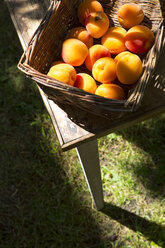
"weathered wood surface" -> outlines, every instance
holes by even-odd
[[[165,48],[160,57],[157,65],[151,82],[145,94],[140,108],[134,113],[129,113],[125,114],[122,118],[119,118],[114,121],[113,122],[85,112],[70,106],[63,106],[63,109],[62,109],[51,101],[47,99],[47,96],[40,90],[42,97],[50,115],[58,136],[62,149],[65,150],[70,149],[79,145],[85,142],[102,136],[114,131],[128,126],[151,117],[157,114],[161,113],[165,111],[165,59],[164,61],[165,53]],[[22,45],[24,49],[27,47],[28,42],[45,14],[47,9],[49,5],[49,0],[4,0],[8,5],[10,12],[18,34]]]
[[[102,209],[104,205],[103,194],[102,184],[100,166],[99,161],[98,144],[97,140],[93,140],[95,141],[90,141],[84,144],[82,144],[76,148],[77,152],[82,168],[87,184],[94,202],[94,204],[98,211]]]
[[[50,0],[23,0],[25,1],[19,0],[4,0],[7,4],[14,24],[23,48],[25,50],[32,36],[39,25],[47,10],[50,4]],[[85,136],[92,136],[86,130],[74,124],[71,120],[67,118],[67,114],[61,109],[52,101],[48,99],[41,89],[39,88],[42,98],[47,109],[50,115],[57,134],[59,140],[62,148],[63,148],[63,145],[68,144],[80,139],[81,140]]]

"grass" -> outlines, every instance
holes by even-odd
[[[17,70],[16,66],[22,53],[21,47],[9,15],[6,5],[1,0],[0,5],[0,15],[2,19],[0,27],[0,107],[0,248],[96,248],[148,248],[165,247],[165,188],[164,184],[165,172],[164,162],[165,158],[165,115],[162,115],[99,139],[99,147],[102,177],[105,201],[105,208],[98,212],[92,206],[91,198],[76,154],[74,149],[64,153],[60,149],[59,143],[36,86],[32,81],[25,78],[23,74]]]

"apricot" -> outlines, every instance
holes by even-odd
[[[137,25],[128,30],[128,31],[125,37],[125,45],[129,51],[133,52],[134,53],[140,54],[145,53],[150,50],[154,42],[154,35],[152,31],[147,27],[142,25]]]
[[[96,90],[95,94],[100,96],[112,99],[120,100],[124,100],[125,98],[125,94],[123,88],[116,84],[112,83],[108,84],[103,84],[99,86],[98,87]]]
[[[139,24],[143,21],[144,17],[144,14],[142,9],[140,5],[133,3],[129,3],[121,6],[118,11],[118,20],[122,27],[128,29],[134,26]]]
[[[51,67],[47,75],[66,84],[73,86],[76,79],[76,72],[75,68],[71,65],[70,64],[60,63],[62,64],[57,64]]]
[[[103,36],[101,40],[101,44],[109,49],[109,51],[113,54],[117,54],[126,50],[125,41],[124,39],[127,33],[127,32],[124,28],[120,27],[111,27],[111,29],[110,27],[104,36]]]
[[[87,30],[90,35],[95,38],[99,38],[103,36],[105,34],[109,27],[109,20],[107,15],[103,12],[99,11],[100,12],[94,12],[90,13],[86,19],[85,24]]]
[[[81,41],[77,39],[70,38],[65,40],[62,45],[62,57],[64,61],[65,62],[72,65],[73,66],[79,66],[83,64],[88,54],[88,49],[86,45]]]
[[[128,54],[130,54],[130,52],[129,51],[125,51],[123,52],[122,52],[117,55],[116,56],[114,59],[114,60],[116,63],[121,59],[119,58],[124,58],[122,57]]]
[[[78,17],[79,20],[81,24],[85,25],[85,21],[88,16],[91,12],[95,12],[99,11],[104,12],[102,5],[97,1],[95,0],[84,0],[79,6],[77,11]]]
[[[117,77],[120,82],[124,84],[128,84],[129,85],[135,83],[140,77],[142,73],[143,69],[142,63],[140,58],[135,54],[133,54],[129,53],[131,54],[126,54],[126,55],[119,59],[116,65],[116,71]]]
[[[72,29],[71,29],[68,34],[67,38],[72,38],[79,39],[81,41],[89,48],[93,45],[93,37],[91,37],[91,36],[84,27],[77,27]]]
[[[89,50],[87,57],[85,61],[85,64],[88,70],[92,71],[93,64],[99,59],[103,57],[109,57],[111,56],[109,50],[105,47],[99,44],[95,44],[97,45],[93,45]]]
[[[114,59],[108,57],[104,57],[97,60],[94,64],[92,70],[92,74],[95,80],[96,80],[102,83],[109,83],[113,81],[116,77],[116,64],[114,60]]]
[[[74,86],[88,92],[89,93],[90,93],[94,94],[97,88],[97,85],[94,79],[89,75],[85,73],[79,73],[78,75],[77,73],[76,80]]]

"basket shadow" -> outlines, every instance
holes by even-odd
[[[136,232],[140,232],[143,235],[148,239],[155,242],[157,244],[161,245],[161,247],[164,247],[165,243],[165,237],[164,235],[165,231],[165,227],[162,226],[154,222],[149,221],[144,218],[137,215],[128,211],[128,210],[123,209],[110,203],[106,203],[105,206],[105,208],[101,211],[105,214],[111,218],[117,221],[121,224],[132,230]]]

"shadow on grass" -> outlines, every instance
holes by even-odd
[[[137,233],[138,232],[142,233],[148,240],[154,241],[154,242],[162,247],[165,247],[165,227],[162,226],[154,222],[149,221],[137,215],[119,207],[114,205],[110,203],[106,203],[104,208],[102,211],[103,213],[107,215],[111,218],[117,221],[121,224],[127,227]]]
[[[74,176],[78,177],[76,170],[70,179],[66,171],[70,169],[68,164],[69,160],[65,155],[61,154],[57,139],[52,130],[50,120],[43,104],[36,86],[32,81],[25,79],[24,75],[18,71],[16,67],[18,60],[22,53],[18,39],[5,4],[1,1],[0,6],[0,15],[2,18],[2,24],[0,27],[0,56],[1,60],[0,67],[0,170],[0,246],[4,248],[37,247],[51,248],[62,247],[72,248],[73,247],[94,247],[104,242],[100,236],[100,231],[99,227],[88,208],[81,205],[82,199],[84,195],[76,183],[70,182]]]
[[[70,169],[66,167],[65,155],[60,154],[60,148],[57,144],[56,136],[53,140],[56,146],[52,149],[51,139],[49,130],[50,126],[45,119],[47,116],[40,98],[30,85],[25,87],[18,93],[7,84],[3,90],[4,94],[0,101],[3,103],[3,110],[0,114],[1,135],[0,144],[0,207],[0,243],[2,247],[7,248],[30,247],[55,247],[93,247],[104,242],[100,237],[100,233],[99,228],[89,210],[81,204],[83,195],[82,191],[78,194],[80,189],[76,183],[70,183],[71,178],[69,178],[66,171]],[[42,119],[36,121],[37,116]]]

